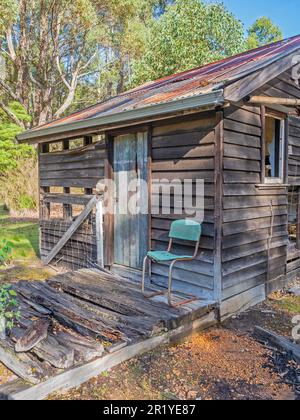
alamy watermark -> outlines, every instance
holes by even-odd
[[[196,220],[202,224],[204,217],[205,199],[204,201],[205,188],[204,179],[193,180],[189,179],[184,180],[176,179],[153,179],[150,183],[142,179],[130,179],[130,173],[125,171],[117,173],[116,180],[101,180],[97,186],[97,190],[102,192],[104,197],[103,202],[103,214],[134,215],[140,214],[145,215],[150,213],[153,215],[168,215],[172,214]]]

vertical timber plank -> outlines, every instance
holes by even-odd
[[[128,190],[128,200],[132,199],[132,205],[132,209],[129,208],[129,201],[128,202],[128,212],[124,219],[125,234],[124,238],[124,248],[126,248],[126,244],[128,244],[128,255],[125,251],[125,265],[129,267],[136,267],[137,256],[138,238],[139,227],[138,220],[138,215],[134,213],[136,213],[136,201],[134,197],[132,198],[132,192]],[[126,169],[125,169],[128,175],[128,185],[124,184],[124,189],[130,189],[129,187],[131,182],[135,182],[137,178],[138,166],[137,150],[138,150],[138,134],[133,134],[128,136],[128,140],[124,139],[126,144],[125,148],[126,148],[127,165]],[[117,236],[115,240],[118,240]]]
[[[214,298],[217,302],[221,302],[222,282],[222,229],[223,197],[223,167],[224,145],[224,115],[222,110],[218,110],[216,117],[215,144],[215,174],[214,178],[215,188],[214,217]]]
[[[93,143],[93,137],[91,136],[85,136],[84,139],[84,146],[87,146]],[[93,194],[93,190],[89,188],[85,188],[85,194],[87,195],[91,195]]]
[[[69,221],[72,220],[72,206],[67,204],[64,204],[63,207],[63,217],[64,219]],[[70,144],[69,140],[64,140],[63,143],[63,150],[69,150],[70,148]],[[70,194],[70,187],[64,187],[63,191],[64,191],[65,194]]]
[[[104,245],[103,224],[103,199],[104,198],[100,197],[99,198],[96,205],[96,231],[97,253],[97,263],[100,267],[104,268],[104,249],[103,245]]]
[[[266,125],[266,110],[265,106],[261,106],[261,125],[262,129],[261,138],[261,184],[264,184],[265,182],[265,157],[266,149],[265,151],[266,145],[265,145]]]
[[[38,166],[39,194],[39,218],[40,222],[39,233],[39,249],[40,255],[42,255],[43,247],[43,227],[41,223],[42,221],[49,220],[50,218],[50,213],[51,207],[50,203],[45,203],[44,200],[44,194],[46,194],[50,192],[50,187],[40,187],[41,170],[40,169],[40,155],[44,153],[49,153],[50,149],[49,143],[45,143],[47,144],[40,144],[38,147],[39,162]]]
[[[108,186],[108,190],[106,194],[106,206],[107,210],[104,219],[105,234],[104,235],[104,254],[105,266],[109,268],[113,265],[114,261],[114,216],[113,212],[114,206],[114,192],[113,187],[111,182]],[[105,180],[109,181],[114,181],[114,173],[113,162],[114,156],[113,137],[107,133],[106,136],[106,152],[107,154],[105,160]]]
[[[297,191],[297,249],[300,249],[300,189],[298,186]]]
[[[289,120],[290,119],[286,118],[284,124],[284,154],[283,158],[284,166],[284,172],[283,174],[284,184],[288,184],[289,182]]]
[[[137,176],[139,181],[141,182],[140,187],[140,202],[138,206],[139,207],[138,222],[139,229],[138,230],[136,252],[137,257],[136,262],[136,267],[140,269],[142,268],[143,260],[148,251],[149,239],[149,226],[148,228],[149,220],[149,181],[149,150],[148,139],[149,137],[148,132],[142,132],[138,133],[137,144],[137,152],[138,172]]]
[[[153,129],[152,125],[149,125],[148,130],[148,249],[152,251],[152,198],[152,146],[152,135]]]
[[[40,220],[49,220],[50,216],[50,203],[45,203],[43,199],[43,195],[49,193],[50,193],[50,187],[41,187],[40,190]],[[50,145],[51,144],[47,143],[39,146],[39,154],[49,153],[50,149]],[[40,181],[40,168],[39,170],[39,183]]]

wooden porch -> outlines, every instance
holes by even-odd
[[[85,269],[60,275],[49,279],[46,283],[21,281],[13,286],[18,295],[18,299],[21,311],[21,319],[5,341],[0,341],[0,361],[16,374],[21,379],[0,388],[0,398],[27,399],[42,399],[51,393],[63,388],[76,386],[112,367],[139,354],[171,341],[175,338],[188,335],[193,330],[209,327],[217,322],[216,309],[214,302],[199,300],[177,308],[168,307],[165,296],[158,296],[148,300],[142,296],[139,284],[126,278],[92,269]],[[29,328],[36,324],[39,319],[49,323],[48,333],[46,337],[27,352],[19,353],[15,351],[15,344],[27,334]],[[181,300],[185,297],[174,294],[174,300]]]

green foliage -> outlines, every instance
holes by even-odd
[[[248,31],[247,48],[252,49],[272,43],[283,39],[283,34],[280,28],[272,22],[270,18],[266,17],[262,17],[257,19],[255,23],[250,27]]]
[[[7,28],[7,26],[11,24],[16,18],[18,10],[18,4],[17,0],[1,0],[0,3],[0,34],[4,32]]]
[[[6,321],[6,326],[9,331],[14,327],[16,321],[20,320],[20,312],[17,300],[16,301],[17,294],[13,289],[12,291],[11,285],[7,284],[0,288],[0,318],[4,318]]]
[[[0,177],[0,201],[2,201],[10,211],[13,211],[19,214],[23,212],[25,216],[31,215],[31,211],[37,211],[38,203],[38,181],[37,158],[35,153],[33,157],[17,160],[14,169],[6,171],[5,177]]]
[[[10,121],[6,113],[0,109],[0,178],[9,171],[16,168],[20,159],[30,158],[35,154],[34,150],[31,146],[25,145],[20,145],[16,143],[15,139],[16,135],[20,134],[22,130],[19,126]],[[24,108],[19,104],[15,102],[9,103],[9,108],[21,121],[25,122],[29,122],[30,118],[27,114]]]
[[[135,61],[142,57],[147,47],[147,38],[148,30],[153,20],[154,13],[158,13],[158,8],[162,10],[167,1],[149,0],[102,0],[94,2],[98,12],[105,13],[106,18],[103,22],[105,35],[105,38],[98,37],[99,54],[93,68],[95,77],[81,80],[76,96],[76,104],[79,104],[78,95],[86,99],[86,106],[90,104],[91,98],[95,98],[95,92],[99,101],[118,94],[124,91],[131,82],[132,67]]]
[[[24,193],[20,195],[17,205],[17,210],[24,210],[22,209],[29,210],[35,210],[36,208],[36,203],[35,198],[25,193]]]
[[[12,242],[7,240],[8,239],[2,239],[2,241],[0,241],[0,265],[6,265],[6,264],[9,260],[11,256],[13,247],[13,243]]]
[[[147,50],[142,59],[135,61],[133,85],[196,67],[243,51],[245,47],[243,25],[227,10],[223,4],[215,3],[206,3],[200,0],[178,0],[172,5],[168,6],[165,13],[153,23],[148,36]]]
[[[7,206],[11,210],[19,211],[26,210],[37,210],[37,177],[36,170],[37,158],[36,153],[33,147],[28,145],[21,145],[16,142],[15,138],[22,130],[19,126],[10,121],[8,116],[4,111],[0,110],[0,198]],[[16,115],[18,119],[26,123],[32,120],[27,114],[23,106],[15,102],[9,103],[9,109]]]

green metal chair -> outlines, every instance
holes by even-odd
[[[167,251],[152,251],[148,252],[143,264],[142,289],[143,297],[150,298],[159,295],[168,294],[168,305],[174,307],[179,306],[198,299],[195,297],[176,304],[172,304],[172,276],[174,265],[180,261],[191,261],[195,259],[198,253],[202,229],[201,224],[191,220],[178,220],[172,223],[169,235],[169,245]],[[157,292],[150,294],[146,294],[145,289],[145,282],[147,261],[149,261],[149,271],[150,285],[152,282],[151,275],[152,277],[151,267],[152,263],[163,263],[170,262],[168,285],[168,292]],[[181,240],[195,243],[195,251],[193,255],[177,255],[171,252],[174,240]]]

